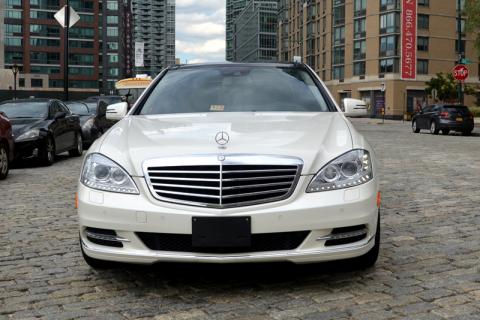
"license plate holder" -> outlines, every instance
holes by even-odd
[[[457,117],[456,120],[458,122],[463,122],[463,118],[461,117]]]
[[[209,248],[220,247],[249,247],[251,244],[251,217],[244,216],[242,217],[192,217],[192,246],[195,247]]]

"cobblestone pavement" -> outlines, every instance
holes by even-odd
[[[41,317],[48,319],[94,318],[99,319],[153,318],[158,319],[387,319],[480,319],[480,213],[480,136],[464,137],[459,135],[441,136],[411,133],[409,125],[396,122],[377,124],[377,120],[364,119],[353,121],[373,144],[381,164],[383,198],[381,255],[375,268],[364,271],[353,271],[336,264],[298,266],[290,265],[159,265],[151,267],[126,267],[105,271],[94,271],[85,264],[79,252],[76,215],[73,197],[81,163],[80,159],[63,157],[52,167],[25,167],[13,170],[7,181],[0,182],[0,319],[23,319]]]

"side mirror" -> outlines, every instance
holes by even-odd
[[[128,109],[128,104],[125,102],[119,102],[121,103],[117,103],[109,105],[108,106],[106,110],[106,116],[108,120],[120,120],[126,116]]]
[[[344,115],[348,117],[360,117],[367,116],[368,114],[367,107],[366,103],[362,100],[354,99],[350,98],[346,98],[343,100],[344,108]]]
[[[107,110],[107,103],[101,100],[97,102],[97,112],[96,110],[97,117],[101,118],[106,116]]]
[[[62,119],[66,117],[66,113],[64,112],[57,112],[54,117],[54,120]]]

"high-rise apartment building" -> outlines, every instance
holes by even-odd
[[[234,26],[235,20],[239,14],[240,14],[247,4],[248,0],[226,0],[226,61],[234,61]]]
[[[360,98],[368,102],[370,113],[375,116],[381,115],[384,109],[387,117],[401,118],[427,102],[425,82],[429,80],[439,72],[450,73],[458,60],[458,32],[462,32],[461,48],[469,61],[470,76],[466,83],[479,84],[478,62],[478,55],[474,47],[474,35],[465,33],[463,20],[459,31],[457,25],[457,1],[414,0],[413,4],[417,9],[416,47],[410,48],[409,54],[417,65],[411,77],[405,77],[405,68],[401,71],[402,47],[402,36],[408,40],[412,40],[411,30],[402,32],[402,5],[405,0],[327,0],[305,1],[281,0],[281,7],[279,11],[279,59],[283,61],[292,61],[294,56],[299,56],[316,71],[325,82],[338,102],[347,97]],[[466,104],[473,104],[474,97],[467,97]]]
[[[63,83],[65,31],[54,18],[54,14],[65,5],[65,0],[0,0],[0,8],[3,33],[0,49],[4,57],[0,62],[0,69],[10,69],[16,64],[20,70],[16,85],[20,96],[51,96],[62,97]],[[69,31],[69,86],[72,99],[100,93],[113,94],[114,82],[129,75],[128,64],[129,49],[125,38],[130,33],[125,23],[124,14],[129,11],[129,1],[119,0],[70,0],[69,4],[79,14],[80,19]],[[9,98],[9,91],[13,84],[0,88],[4,90],[1,98]]]
[[[150,1],[138,0],[132,0],[133,10],[134,42],[144,42],[144,67],[134,67],[135,74],[147,74],[153,77],[160,73],[164,68],[175,64],[175,0],[154,0]]]
[[[234,21],[233,36],[233,54],[232,61],[245,62],[273,62],[277,61],[277,27],[278,1],[266,0],[250,0],[242,11],[238,15]]]

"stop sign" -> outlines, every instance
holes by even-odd
[[[463,81],[467,79],[469,75],[469,71],[467,67],[464,65],[456,65],[453,70],[453,72],[452,72],[455,79],[459,81]]]

